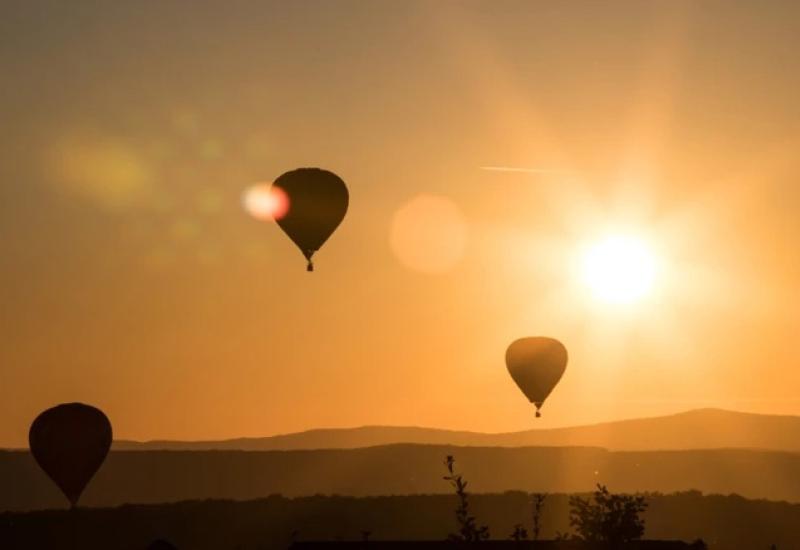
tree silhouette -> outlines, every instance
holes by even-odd
[[[515,524],[512,532],[509,537],[512,540],[516,542],[520,542],[528,539],[528,532],[520,523]]]
[[[584,499],[578,496],[573,496],[569,498],[570,509],[570,525],[575,528],[579,537],[584,540],[594,542],[604,542],[614,545],[640,539],[644,533],[644,521],[640,516],[647,508],[647,502],[643,496],[618,495],[610,493],[605,486],[599,484],[591,499]]]
[[[533,529],[532,527],[533,540],[538,540],[539,538],[541,526],[541,514],[544,503],[547,497],[547,493],[534,493],[532,501],[533,509]]]
[[[466,489],[468,482],[464,480],[461,474],[456,473],[455,468],[455,460],[452,455],[448,455],[445,460],[445,464],[448,474],[442,478],[449,482],[455,490],[459,502],[456,511],[456,517],[459,527],[458,532],[449,535],[448,540],[464,542],[478,542],[489,539],[490,534],[487,526],[478,526],[476,518],[470,514],[468,496]]]

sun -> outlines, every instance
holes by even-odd
[[[619,234],[607,236],[587,247],[583,254],[581,270],[582,279],[594,298],[604,303],[614,305],[626,305],[640,302],[652,293],[658,273],[659,262],[653,248],[646,240],[636,236]]]

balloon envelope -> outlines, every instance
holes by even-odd
[[[568,357],[567,350],[558,340],[544,337],[529,337],[516,340],[508,348],[506,352],[506,362],[508,370],[512,378],[529,400],[536,405],[538,417],[538,410],[561,378],[566,368]]]
[[[112,442],[112,426],[103,412],[96,408],[79,403],[61,404],[45,411],[38,416],[31,425],[29,433],[29,443],[31,452],[38,464],[63,493],[74,508],[86,486],[105,460]]]
[[[344,218],[349,204],[349,193],[343,180],[331,172],[317,168],[301,168],[282,174],[272,185],[284,192],[288,200],[288,209],[284,215],[276,219],[279,226],[299,248],[308,261],[308,271],[314,270],[311,259],[314,254],[327,240]]]

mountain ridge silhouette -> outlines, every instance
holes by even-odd
[[[513,432],[488,433],[413,426],[380,426],[372,425],[349,428],[321,428],[278,435],[202,441],[159,440],[147,441],[119,440],[114,442],[114,450],[249,450],[254,451],[279,450],[351,449],[403,443],[435,445],[518,447],[536,446],[597,447],[613,450],[668,450],[734,448],[800,452],[800,416],[760,414],[712,408],[690,410],[669,415],[628,419],[566,427],[528,430]]]

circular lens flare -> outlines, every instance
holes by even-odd
[[[609,304],[630,304],[640,300],[652,292],[658,269],[658,262],[652,250],[645,241],[636,237],[623,235],[613,235],[606,238],[587,249],[583,259],[582,272],[584,281],[596,299]]]
[[[264,221],[281,219],[288,213],[289,207],[289,199],[286,193],[281,188],[267,184],[256,184],[247,188],[242,195],[242,203],[245,210],[256,219]]]
[[[404,266],[415,271],[430,273],[444,273],[453,268],[462,257],[467,239],[467,224],[458,206],[446,197],[424,194],[416,196],[396,211],[392,221],[390,232],[390,244],[396,256]]]

